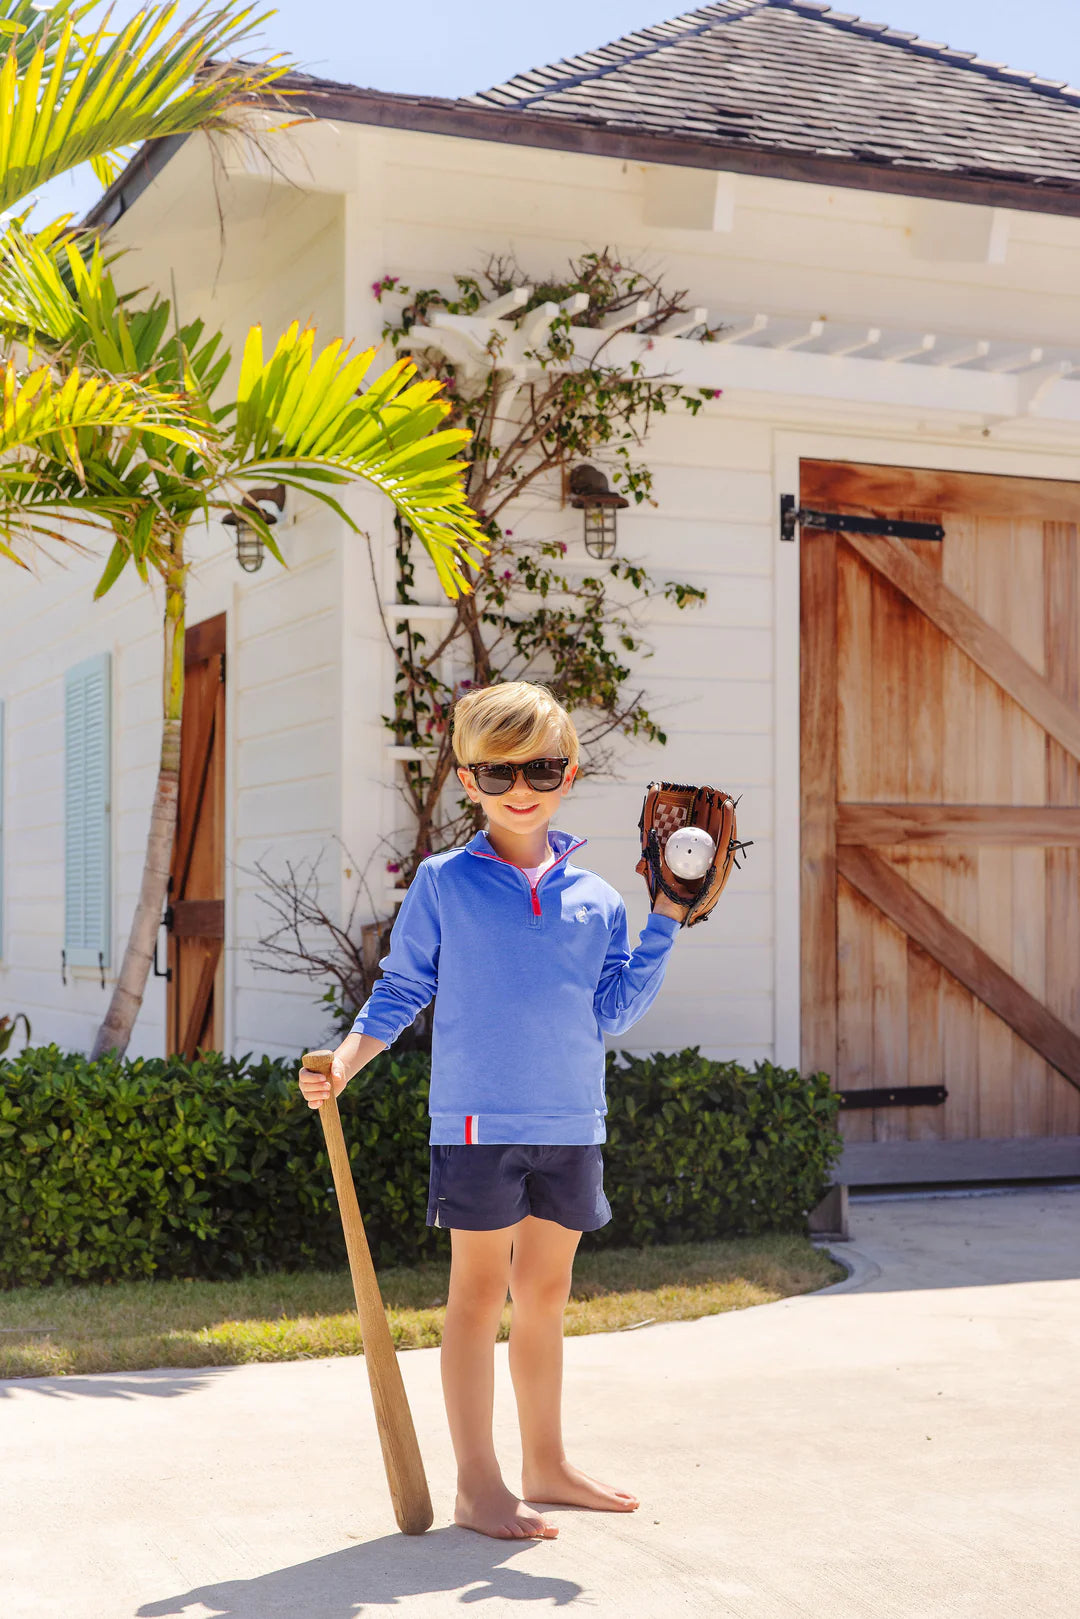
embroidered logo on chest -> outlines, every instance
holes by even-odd
[[[583,904],[577,910],[575,914],[576,918],[579,922],[584,922],[588,920],[590,914],[587,906]]]

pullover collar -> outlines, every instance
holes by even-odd
[[[553,865],[547,869],[552,870],[568,855],[586,844],[588,840],[584,838],[576,839],[569,833],[549,827],[548,838],[554,853]],[[486,830],[481,828],[468,842],[464,847],[470,852],[481,857],[492,858],[513,866],[513,862],[505,861],[493,848]]]

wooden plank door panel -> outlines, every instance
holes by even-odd
[[[943,543],[807,531],[802,540],[803,995],[804,1065],[826,1067],[842,1090],[942,1083],[950,1092],[944,1107],[853,1109],[842,1117],[848,1142],[877,1143],[1080,1135],[1080,815],[1080,677],[1079,486],[1061,482],[804,462],[800,502],[808,506],[943,524]]]
[[[168,988],[168,1048],[192,1059],[198,1050],[221,1050],[223,1042],[224,916],[225,614],[195,624],[187,633],[185,645],[185,696],[182,726],[178,819],[170,877],[169,965],[173,973]]]

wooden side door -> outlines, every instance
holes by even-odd
[[[845,1180],[923,1180],[960,1178],[1080,1172],[1080,485],[1055,481],[804,461],[799,503],[826,512],[941,524],[941,542],[801,529],[802,1018],[804,1067],[826,1069],[844,1095]]]
[[[188,628],[185,639],[185,695],[182,725],[178,818],[169,883],[168,930],[168,961],[171,972],[167,997],[167,1050],[192,1058],[198,1050],[222,1049],[223,1037],[224,961],[225,653],[226,614],[221,614]]]

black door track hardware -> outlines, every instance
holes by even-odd
[[[926,1106],[943,1105],[948,1095],[945,1085],[926,1085],[920,1086],[851,1089],[839,1091],[841,1109]]]
[[[780,511],[781,541],[794,541],[796,526],[811,530],[872,535],[881,535],[899,538],[939,542],[944,539],[944,529],[942,525],[876,517],[867,517],[844,513],[835,513],[799,508],[795,496],[786,494],[780,496]]]

